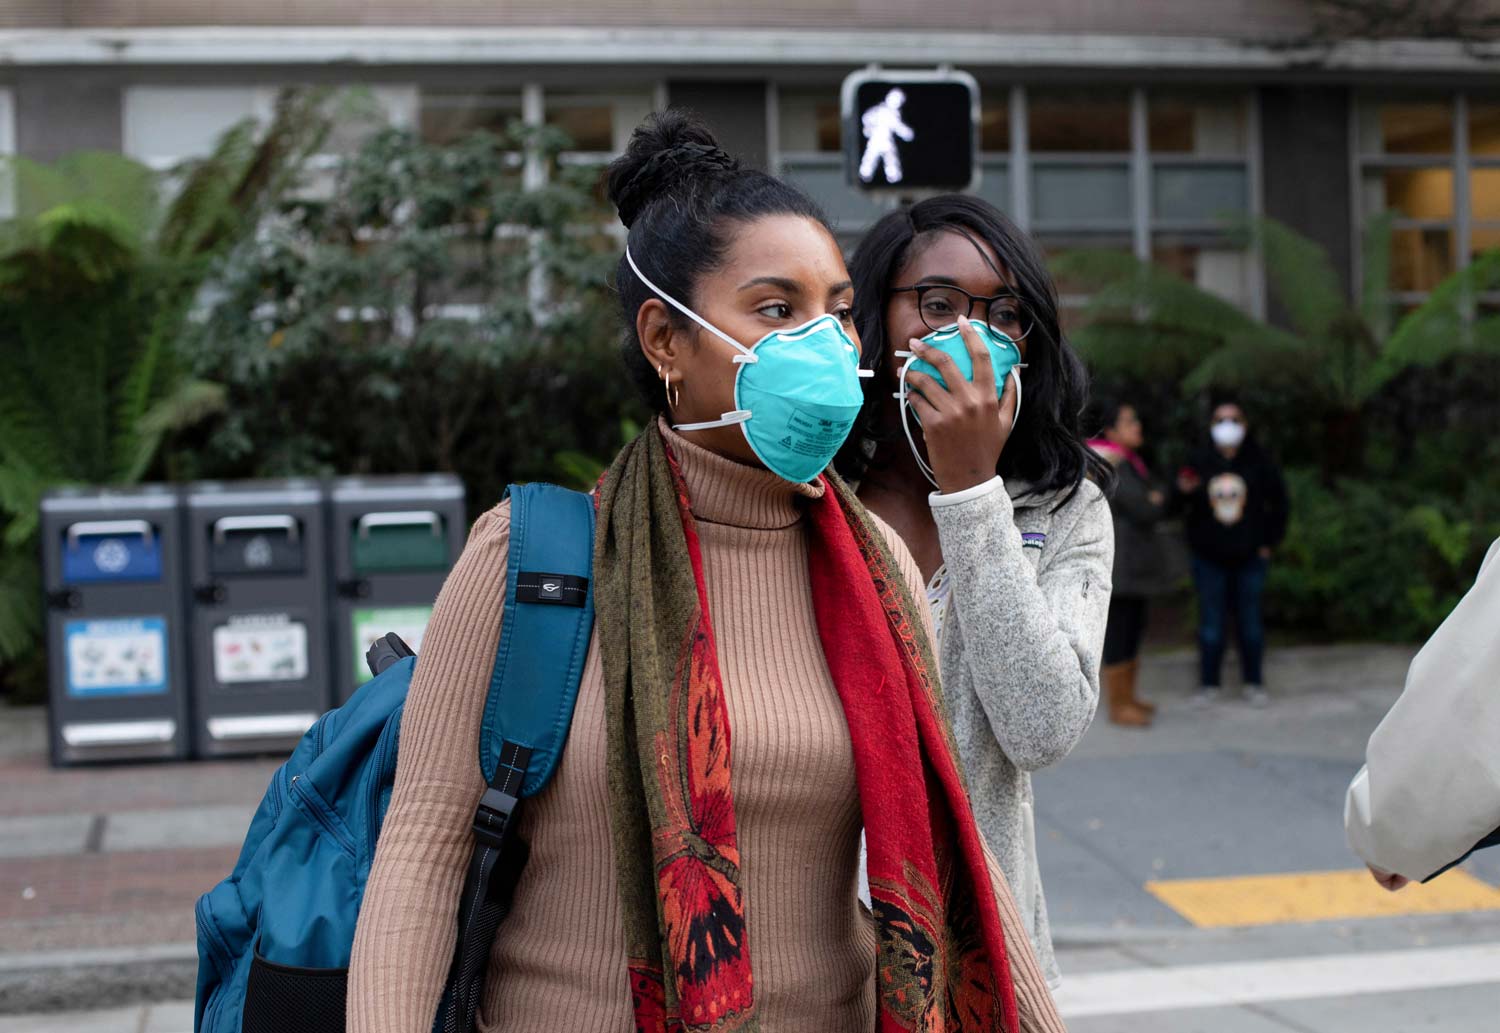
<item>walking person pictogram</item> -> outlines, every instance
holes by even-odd
[[[886,181],[893,184],[902,181],[903,173],[896,138],[909,142],[914,139],[915,131],[902,119],[901,110],[906,100],[904,90],[892,88],[881,103],[864,112],[861,119],[863,134],[868,140],[859,169],[861,179],[865,182],[872,182],[877,162],[882,163]]]

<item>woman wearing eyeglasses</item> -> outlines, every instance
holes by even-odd
[[[1086,400],[1087,372],[1060,334],[1054,285],[1033,245],[994,207],[973,197],[947,194],[886,215],[863,238],[850,264],[865,365],[876,370],[849,442],[836,460],[840,472],[859,483],[858,498],[902,535],[922,570],[935,618],[942,683],[980,827],[1005,871],[1049,982],[1058,981],[1036,856],[1030,772],[1060,761],[1082,737],[1097,708],[1099,667],[1111,589],[1114,532],[1104,492],[1111,471],[1085,444],[1079,421]]]

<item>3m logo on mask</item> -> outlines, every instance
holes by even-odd
[[[584,607],[587,599],[589,582],[587,578],[570,575],[523,571],[518,574],[516,598],[518,602]]]

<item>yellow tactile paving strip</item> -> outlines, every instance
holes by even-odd
[[[1144,888],[1196,927],[1254,926],[1329,920],[1480,911],[1500,911],[1500,890],[1459,869],[1452,870],[1427,885],[1412,884],[1396,894],[1379,887],[1365,869],[1346,871],[1312,872],[1190,880],[1149,881]]]

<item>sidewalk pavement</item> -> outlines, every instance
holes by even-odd
[[[1233,703],[1208,714],[1188,710],[1196,676],[1191,653],[1152,654],[1143,662],[1143,687],[1162,704],[1162,721],[1148,732],[1117,729],[1100,718],[1073,756],[1038,778],[1038,833],[1056,930],[1062,949],[1199,931],[1143,888],[1149,880],[1358,867],[1342,846],[1334,798],[1361,756],[1365,737],[1399,691],[1412,650],[1388,646],[1291,647],[1271,653],[1268,670],[1273,706],[1260,712]],[[45,714],[39,707],[0,710],[0,1009],[0,1033],[39,1029],[184,1029],[180,1007],[143,1011],[141,1005],[190,999],[195,969],[193,901],[230,871],[249,820],[278,759],[51,769],[46,760]],[[127,1007],[129,1020],[111,1025],[25,1024],[19,1014]],[[1189,808],[1235,820],[1211,837],[1186,836],[1172,824]],[[1253,798],[1262,792],[1316,798],[1317,806],[1301,817]],[[1223,755],[1229,748],[1239,760],[1226,770]]]
[[[200,763],[113,765],[54,770],[47,765],[45,710],[36,708],[0,708],[0,964],[0,1014],[191,997],[195,969],[193,904],[197,897],[230,871],[252,814],[279,759],[266,758]]]

